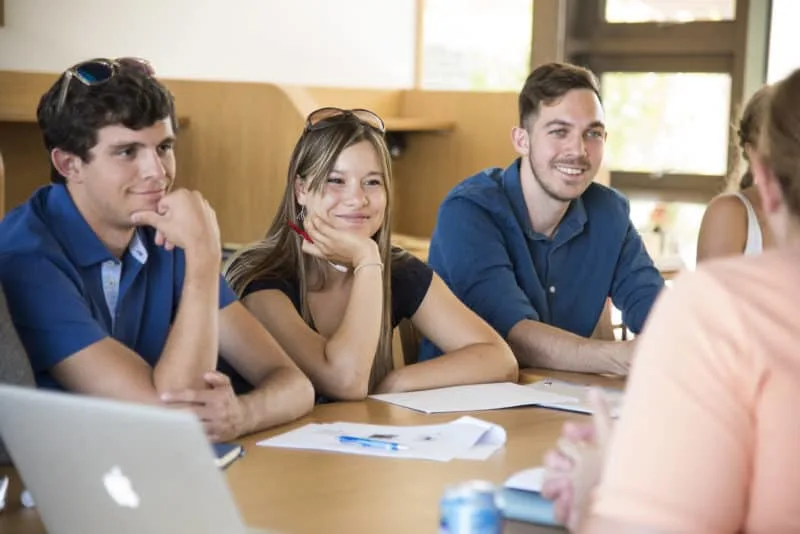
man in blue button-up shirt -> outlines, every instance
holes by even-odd
[[[154,76],[148,64],[137,59],[87,61],[66,71],[42,98],[36,114],[52,164],[51,185],[39,189],[26,203],[9,213],[0,225],[0,277],[16,327],[30,359],[39,386],[146,403],[190,407],[198,414],[212,440],[225,440],[299,417],[314,404],[311,384],[254,317],[238,301],[219,273],[221,252],[219,230],[213,210],[198,192],[172,190],[175,174],[175,116],[172,95]],[[217,372],[218,358],[254,387],[238,396],[228,375]]]
[[[510,343],[521,365],[594,373],[626,373],[630,363],[633,343],[590,339],[609,296],[622,312],[625,325],[638,334],[664,282],[629,219],[629,203],[618,192],[592,182],[601,164],[606,136],[603,111],[596,77],[588,70],[568,64],[546,64],[531,72],[519,97],[520,126],[512,129],[512,143],[520,158],[505,169],[491,168],[467,179],[451,190],[440,208],[429,252],[429,263],[464,302],[486,320]],[[423,360],[439,353],[427,341],[420,350]]]

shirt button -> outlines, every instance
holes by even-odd
[[[555,286],[551,286],[549,287],[549,291],[551,294],[555,294],[556,290]]]

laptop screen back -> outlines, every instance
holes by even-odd
[[[91,532],[107,532],[117,534],[172,534],[185,533],[200,534],[241,533],[245,530],[222,473],[214,466],[214,457],[200,424],[193,415],[178,411],[76,395],[0,385],[0,432],[25,485],[31,493],[48,532],[59,534],[85,534]]]

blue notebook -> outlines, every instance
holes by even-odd
[[[236,444],[224,443],[217,443],[212,444],[213,450],[216,457],[215,462],[216,466],[221,469],[225,468],[244,454],[244,450],[242,446]]]

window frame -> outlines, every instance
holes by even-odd
[[[413,86],[413,90],[427,90],[423,87],[424,67],[425,55],[424,51],[425,47],[424,37],[426,0],[416,0],[416,21],[415,52]],[[536,6],[538,2],[547,3],[557,3],[561,0],[530,0],[533,5],[533,16],[531,34],[532,40],[530,54],[530,63],[535,65],[533,56],[534,47],[537,42],[536,34],[537,28],[535,23],[536,19]],[[559,35],[563,35],[563,28],[554,28]],[[553,28],[549,27],[547,33],[552,34]],[[446,90],[461,91],[458,89],[442,89]],[[554,36],[544,36],[547,40]],[[462,90],[468,93],[469,90]]]
[[[605,20],[605,0],[533,0],[531,70],[540,64],[551,61],[566,61],[587,66],[600,76],[605,72],[712,73],[727,73],[732,77],[728,126],[735,124],[745,99],[766,81],[772,0],[736,0],[734,19],[718,21],[614,23]],[[667,201],[705,202],[724,190],[732,172],[740,166],[735,136],[729,133],[726,173],[720,176],[693,174],[670,174],[656,177],[652,174],[610,170],[611,185],[628,195]],[[424,13],[426,0],[417,0],[414,89],[421,89],[424,57]]]
[[[748,44],[752,45],[749,23],[753,9],[770,9],[771,2],[759,0],[736,0],[734,20],[688,22],[684,23],[662,22],[614,23],[605,21],[605,0],[553,0],[565,4],[566,34],[564,40],[564,60],[588,67],[600,77],[606,72],[709,73],[725,73],[731,76],[731,89],[728,126],[734,124],[744,99],[746,78],[754,63],[761,63],[761,84],[765,78],[766,57],[747,57]],[[649,173],[609,170],[611,185],[629,196],[641,196],[667,201],[707,201],[725,189],[729,176],[737,167],[738,149],[735,136],[728,134],[727,159],[725,175],[712,176],[697,174],[667,174],[660,176]],[[754,39],[768,40],[768,30]],[[757,86],[748,89],[747,95],[754,90]]]

